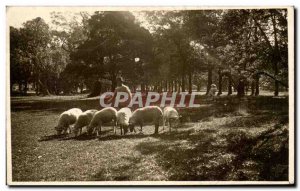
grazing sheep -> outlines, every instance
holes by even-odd
[[[101,132],[101,127],[103,124],[108,123],[113,121],[114,125],[114,132],[116,135],[116,124],[117,114],[117,110],[112,107],[108,107],[96,112],[93,117],[90,123],[87,128],[87,131],[89,135],[93,133],[96,127],[96,132],[98,137],[99,136]]]
[[[76,137],[78,134],[79,131],[79,136],[82,132],[82,128],[88,125],[91,121],[94,115],[97,111],[98,110],[88,110],[84,112],[79,115],[78,119],[75,124],[74,127],[74,136]]]
[[[154,123],[155,127],[155,133],[153,134],[157,134],[158,133],[159,123],[162,118],[163,114],[161,109],[157,106],[148,106],[135,110],[133,113],[130,119],[129,120],[129,125],[131,133],[133,130],[135,133],[135,130],[134,126],[136,125],[140,125],[141,129],[140,130],[142,133],[142,129],[144,122],[150,122]]]
[[[117,113],[117,125],[120,126],[121,134],[122,135],[124,130],[124,135],[128,132],[129,120],[129,119],[132,115],[131,109],[127,108],[124,108],[120,109]]]
[[[166,122],[168,126],[169,124],[169,130],[171,133],[172,124],[174,124],[173,127],[178,124],[178,121],[180,117],[176,109],[172,107],[168,107],[170,106],[166,107],[165,107],[163,111],[163,129],[164,129]]]
[[[70,130],[70,125],[74,124],[77,120],[79,116],[82,112],[82,110],[77,108],[72,108],[74,109],[70,109],[62,113],[59,117],[58,124],[55,128],[56,132],[57,130],[57,135],[59,135],[63,133],[70,133],[71,129]]]

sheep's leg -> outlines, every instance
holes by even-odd
[[[82,133],[82,128],[80,128],[79,131],[79,135],[83,134]]]
[[[135,127],[133,127],[133,130],[135,134],[136,132]]]
[[[63,135],[67,134],[67,127],[63,127],[62,134],[65,134]]]
[[[74,137],[77,137],[78,133],[77,129],[74,129],[73,133],[74,131]]]
[[[92,131],[92,135],[93,134],[97,133],[97,127],[93,127]]]
[[[171,127],[172,129],[171,124],[172,124],[169,119],[169,132],[171,132]]]
[[[100,136],[101,132],[101,125],[100,123],[97,127],[96,133],[97,137]]]
[[[89,125],[87,128],[87,132],[89,135],[93,135],[95,132],[95,128]]]
[[[69,125],[68,128],[68,134],[71,134],[74,129],[75,124],[71,125]]]
[[[65,130],[65,134],[70,134],[71,131],[70,126],[67,126]]]
[[[115,118],[113,121],[114,134],[116,135],[116,130],[117,132],[116,127],[117,129],[117,123]]]
[[[166,120],[163,116],[163,131],[165,127],[165,120]]]
[[[140,126],[140,132],[142,132],[143,125],[141,123]]]
[[[123,126],[121,124],[120,127],[121,135],[123,135]]]
[[[100,136],[101,128],[101,126],[97,126],[96,129],[96,135],[97,137]]]
[[[176,120],[176,123],[175,130],[177,133],[179,125],[180,124],[178,120]]]
[[[97,125],[96,130],[96,136],[99,136],[99,127]]]
[[[156,123],[155,126],[155,130],[154,134],[158,134],[159,127],[159,123]]]

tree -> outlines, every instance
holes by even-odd
[[[226,37],[227,41],[235,55],[231,55],[233,65],[240,74],[243,73],[242,78],[250,77],[255,78],[258,86],[259,75],[266,75],[274,80],[274,95],[277,96],[279,88],[279,83],[287,87],[287,70],[288,66],[287,61],[287,29],[286,10],[228,10],[224,13],[221,25],[222,30]],[[258,90],[259,86],[255,89]]]
[[[24,27],[20,29],[22,34],[22,39],[24,42],[24,52],[25,57],[29,60],[29,62],[32,67],[32,71],[34,80],[37,86],[37,93],[41,92],[42,94],[46,95],[50,94],[48,87],[47,81],[48,77],[48,71],[51,67],[48,61],[48,55],[47,53],[50,46],[51,39],[49,27],[44,21],[44,20],[39,17],[38,18],[28,21],[24,23]]]
[[[139,63],[147,62],[149,58],[149,52],[151,49],[151,35],[148,31],[135,22],[135,18],[130,12],[111,12],[96,12],[87,21],[87,39],[81,44],[78,47],[71,55],[72,65],[82,69],[77,71],[78,75],[89,77],[87,76],[94,77],[96,81],[100,78],[109,79],[111,82],[111,89],[114,90],[116,85],[116,77],[122,72],[129,81],[134,79],[137,74],[132,73]],[[139,58],[139,62],[135,62],[136,58]]]
[[[181,92],[186,90],[186,78],[188,75],[188,89],[190,94],[192,91],[192,77],[194,72],[193,67],[198,55],[195,48],[191,43],[192,41],[190,37],[190,34],[185,25],[186,13],[185,11],[155,11],[153,12],[148,12],[147,15],[149,19],[149,22],[154,31],[154,36],[157,42],[158,47],[157,49],[158,51],[155,55],[157,60],[160,60],[160,65],[166,70],[162,70],[165,77],[164,81],[171,86],[175,81],[175,86],[177,89],[177,82],[180,81]],[[166,57],[163,60],[162,57]]]
[[[19,84],[24,84],[24,94],[27,90],[27,83],[32,82],[36,89],[36,94],[48,95],[49,94],[59,94],[60,91],[59,86],[59,82],[60,74],[65,67],[68,60],[68,56],[61,46],[61,42],[52,32],[49,27],[42,18],[38,17],[35,19],[25,22],[20,29],[11,28],[11,64],[12,68],[11,73],[12,80],[10,81],[13,85],[17,80]]]
[[[31,73],[32,71],[29,60],[30,59],[26,58],[25,51],[25,46],[22,34],[20,30],[16,28],[12,27],[10,27],[10,90],[12,94],[12,88],[15,83],[19,84],[19,89],[20,93],[26,94],[27,92],[27,85],[28,83],[31,79]],[[24,84],[25,88],[22,88]]]
[[[212,83],[212,77],[214,68],[222,67],[221,65],[219,56],[216,51],[218,47],[225,44],[223,38],[222,33],[219,32],[219,25],[221,21],[222,17],[222,11],[218,10],[198,10],[196,11],[184,11],[185,21],[185,26],[188,30],[192,38],[193,42],[197,43],[201,47],[200,51],[204,53],[201,55],[203,59],[197,59],[200,61],[197,63],[201,65],[201,70],[206,70],[208,74],[207,86],[207,90],[206,94],[208,94]]]

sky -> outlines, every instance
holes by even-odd
[[[31,20],[37,17],[40,17],[44,19],[47,24],[51,27],[51,12],[65,12],[64,16],[68,19],[69,18],[76,13],[83,12],[89,12],[87,13],[92,14],[96,11],[107,10],[116,10],[116,8],[100,7],[45,7],[9,7],[8,5],[7,10],[7,24],[16,28],[20,28],[25,21]],[[140,22],[145,22],[145,18],[144,18],[137,12],[133,12],[133,13]],[[123,10],[126,10],[126,7],[124,7]]]

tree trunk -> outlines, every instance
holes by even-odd
[[[93,90],[88,96],[88,97],[92,97],[99,96],[101,93],[102,87],[101,82],[97,80],[94,84],[93,89]]]
[[[185,78],[184,74],[182,74],[181,79],[181,88],[182,92],[185,92]]]
[[[145,84],[145,91],[147,95],[149,91],[149,87],[148,84]]]
[[[40,90],[39,85],[37,81],[35,81],[35,89],[36,95],[39,95]]]
[[[175,80],[174,83],[174,91],[177,92],[177,80]]]
[[[245,94],[245,84],[244,80],[239,80],[237,88],[237,96],[239,97],[243,97]]]
[[[153,89],[154,92],[157,92],[158,91],[158,87],[156,82]]]
[[[24,95],[27,95],[28,87],[28,82],[26,81],[25,80],[24,87],[23,91]]]
[[[193,93],[192,92],[192,73],[190,70],[188,78],[189,84],[189,94]]]
[[[141,87],[141,92],[145,92],[145,86],[142,82]]]
[[[212,69],[210,66],[208,69],[208,73],[207,88],[206,94],[207,96],[209,92],[212,84]]]
[[[254,96],[255,94],[255,79],[252,79],[251,84],[251,95],[249,96]]]
[[[259,76],[258,74],[255,78],[255,96],[258,96],[259,94]]]
[[[46,84],[47,83],[43,83],[40,79],[39,81],[39,85],[41,89],[40,89],[42,94],[45,95],[50,95],[50,93]]]
[[[275,14],[272,12],[271,12],[272,14],[271,19],[272,17],[272,21],[274,33],[274,45],[273,56],[273,60],[275,76],[277,79],[278,72],[279,74],[278,68],[278,64],[281,59],[280,54],[280,52],[278,44],[277,33],[276,18]],[[276,79],[275,82],[275,88],[274,95],[277,96],[279,95],[279,83]]]
[[[200,92],[201,88],[201,84],[199,83],[197,83],[197,92]]]
[[[161,93],[163,90],[163,82],[161,80],[159,87],[159,92]]]
[[[22,94],[22,83],[20,81],[18,84],[19,93]]]
[[[168,90],[168,81],[166,80],[164,84],[164,91],[167,92]]]
[[[84,86],[82,82],[78,85],[81,85],[79,86],[80,90],[80,92],[82,95]],[[55,87],[55,89],[56,89],[56,88]]]
[[[228,78],[228,95],[232,95],[232,78],[231,73],[229,73]]]
[[[114,92],[116,87],[116,76],[117,75],[113,74],[111,80],[112,84],[111,85],[111,91]]]
[[[276,79],[275,81],[275,85],[274,83],[275,87],[274,96],[278,96],[279,94],[279,83]],[[276,78],[278,74],[278,64],[276,63],[274,63],[275,75]]]
[[[219,91],[217,95],[221,95],[222,93],[222,73],[220,69],[218,72],[219,78],[219,82],[218,87],[219,85]]]

